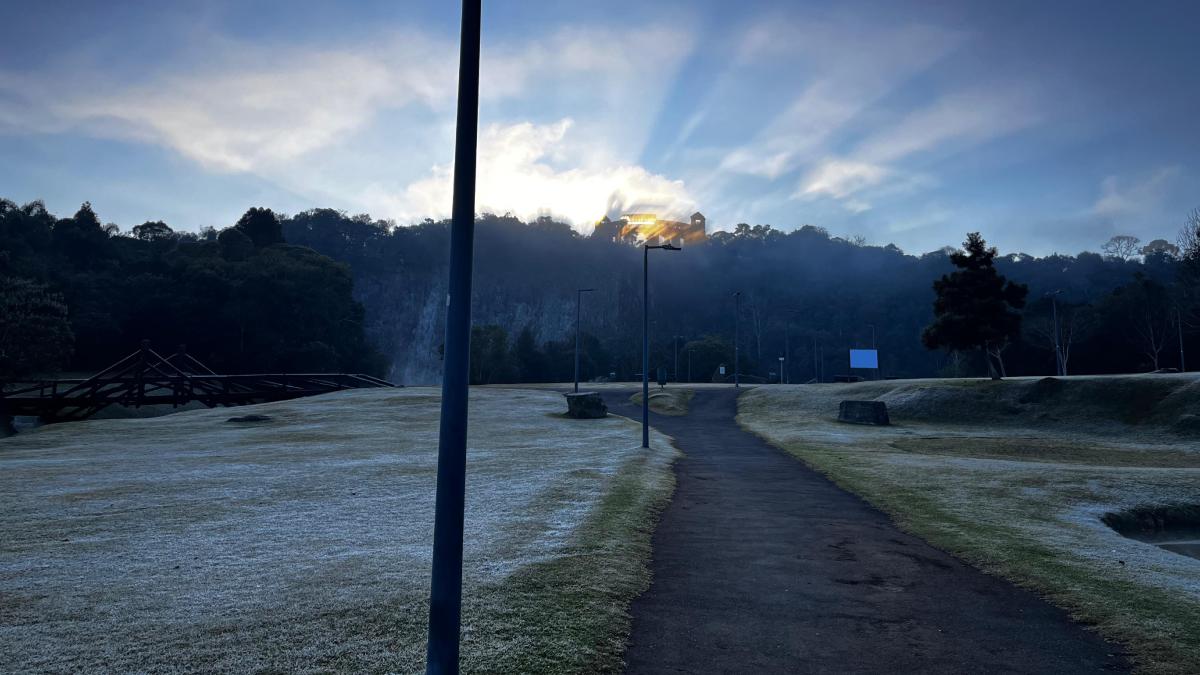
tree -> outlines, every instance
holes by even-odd
[[[141,225],[135,226],[132,230],[133,236],[137,239],[145,241],[155,241],[169,239],[174,237],[174,230],[162,221],[147,221]]]
[[[1164,239],[1154,239],[1140,250],[1141,255],[1145,257],[1160,256],[1172,259],[1178,258],[1180,254],[1180,248],[1176,245],[1169,242]]]
[[[254,244],[250,237],[240,230],[235,228],[228,228],[221,231],[217,238],[221,254],[224,259],[235,262],[244,260],[254,253]]]
[[[61,295],[50,292],[46,286],[31,280],[14,277],[0,277],[0,381],[11,377],[31,374],[55,372],[65,365],[71,356],[73,337],[67,317],[67,308]]]
[[[958,270],[935,281],[933,287],[937,296],[934,305],[935,320],[923,331],[922,341],[927,348],[953,350],[979,349],[984,353],[992,379],[1000,379],[1005,373],[1001,352],[1020,334],[1021,314],[1016,311],[1024,307],[1028,288],[1008,280],[997,272],[994,266],[997,249],[988,247],[980,233],[970,233],[964,245],[966,251],[954,251],[950,260]]]
[[[1127,261],[1139,253],[1140,249],[1140,239],[1134,236],[1126,235],[1116,235],[1102,245],[1101,250],[1108,257],[1123,261]]]
[[[521,330],[513,347],[513,353],[520,382],[538,382],[545,381],[546,377],[545,357],[539,349],[531,326],[526,326]]]
[[[1109,326],[1122,326],[1129,339],[1146,358],[1153,370],[1160,369],[1160,357],[1169,334],[1173,311],[1167,289],[1161,284],[1138,272],[1132,282],[1113,291],[1105,301],[1104,308],[1109,317]]]
[[[271,209],[267,208],[251,207],[236,223],[235,228],[250,238],[256,248],[261,248],[267,246],[284,242],[282,226],[279,220]]]

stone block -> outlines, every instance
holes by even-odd
[[[578,419],[590,419],[603,418],[607,416],[607,407],[599,393],[594,392],[565,393],[568,407],[567,416]]]
[[[891,425],[885,402],[879,401],[857,401],[849,400],[840,402],[838,420],[846,423],[884,426]]]

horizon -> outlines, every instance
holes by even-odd
[[[1190,129],[1200,104],[1189,67],[1200,55],[1189,29],[1200,9],[1183,1],[1136,8],[1122,3],[1056,3],[1053,7],[858,3],[853,8],[820,1],[786,9],[752,1],[733,9],[714,3],[562,8],[550,4],[490,5],[485,8],[478,209],[530,220],[547,214],[586,233],[599,218],[642,209],[670,215],[701,209],[719,231],[743,222],[787,230],[813,223],[837,236],[932,251],[978,229],[1002,250],[1041,255],[1096,249],[1113,234],[1172,241],[1199,200],[1200,138]],[[13,38],[0,48],[0,183],[18,204],[40,199],[55,213],[71,212],[87,199],[106,220],[129,225],[159,219],[184,232],[231,225],[248,204],[294,213],[323,206],[407,224],[449,216],[457,9],[440,3],[365,3],[352,12],[312,0],[280,9],[215,1],[191,8],[83,5],[66,12],[41,7],[14,17]]]

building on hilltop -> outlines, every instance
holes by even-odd
[[[659,243],[668,241],[677,244],[689,244],[700,243],[706,239],[706,218],[699,212],[693,213],[688,222],[661,219],[654,213],[625,213],[620,220],[614,221],[605,218],[597,224],[592,236],[609,237],[614,241],[634,243],[650,242]]]

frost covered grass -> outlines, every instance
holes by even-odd
[[[396,390],[363,390],[246,408],[191,411],[154,419],[105,420],[50,426],[0,443],[0,671],[422,671],[430,564],[439,400],[435,389]],[[619,670],[629,623],[627,603],[648,584],[649,540],[654,521],[672,488],[670,440],[654,433],[650,452],[640,450],[637,425],[625,419],[571,420],[560,416],[562,397],[550,392],[475,389],[471,395],[464,577],[463,668],[469,672],[599,672]],[[224,420],[249,413],[269,415],[269,422],[236,424]]]
[[[1123,420],[1104,419],[1104,409],[1130,397],[1121,378],[1089,378],[1087,390],[1109,389],[1095,406],[1068,381],[1050,385],[1040,381],[925,381],[761,387],[740,397],[739,422],[888,512],[902,527],[986,570],[1033,588],[1106,636],[1127,644],[1142,671],[1156,673],[1192,673],[1200,659],[1200,561],[1119,535],[1101,522],[1103,514],[1151,504],[1200,504],[1200,447],[1173,424],[1180,410],[1161,410],[1155,401],[1177,406],[1181,393],[1196,392],[1200,379],[1180,376],[1149,403],[1143,402]],[[878,428],[839,424],[835,419],[839,400],[875,399],[888,401],[894,426]],[[1028,395],[1048,386],[1068,390],[1068,402]],[[1138,392],[1161,386],[1160,382],[1133,381]],[[994,410],[997,401],[1008,401],[1019,410]],[[945,414],[937,413],[940,401],[949,401]]]
[[[649,408],[656,413],[673,416],[682,416],[687,414],[689,403],[695,394],[694,389],[669,387],[667,388],[652,388],[649,393]],[[642,395],[640,391],[630,397],[630,402],[636,405],[642,405]]]

